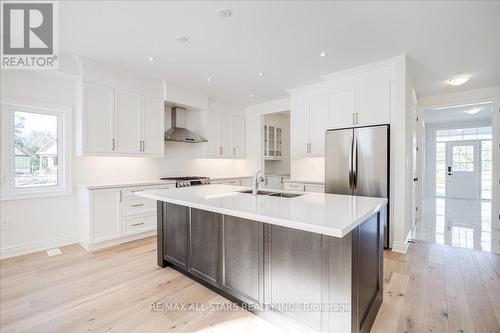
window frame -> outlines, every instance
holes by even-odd
[[[71,171],[71,108],[62,106],[49,105],[41,103],[20,101],[8,99],[2,99],[1,104],[1,117],[2,135],[1,139],[2,175],[2,179],[0,195],[0,200],[9,200],[37,198],[66,195],[72,194]],[[14,154],[15,150],[14,129],[16,111],[54,116],[58,117],[57,118],[58,172],[58,185],[52,186],[23,187],[19,188],[15,188],[15,158]]]

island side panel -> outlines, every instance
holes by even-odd
[[[379,212],[373,215],[351,232],[352,236],[352,310],[353,308],[352,332],[366,333],[370,331],[381,304],[383,296],[383,256],[384,234],[384,215]]]
[[[328,266],[329,270],[329,297],[329,304],[335,307],[328,314],[329,327],[328,332],[355,332],[352,330],[353,324],[353,317],[355,317],[355,310],[352,302],[353,288],[352,283],[353,269],[352,260],[353,256],[352,241],[352,232],[342,238],[330,237],[325,236],[329,241],[329,262]]]
[[[164,210],[165,203],[161,201],[157,201],[157,262],[158,266],[163,268],[169,265],[164,258],[164,238],[163,236],[164,232],[165,208]]]

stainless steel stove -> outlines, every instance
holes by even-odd
[[[176,186],[177,188],[181,187],[185,187],[201,185],[206,185],[211,184],[211,181],[209,177],[193,176],[190,176],[186,177],[165,177],[160,179],[163,180],[172,180],[176,181]]]

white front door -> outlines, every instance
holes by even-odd
[[[446,196],[452,198],[475,199],[480,199],[480,148],[479,141],[467,141],[447,142],[446,153]]]

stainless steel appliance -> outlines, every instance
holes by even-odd
[[[186,109],[178,106],[171,107],[171,128],[165,132],[165,140],[168,141],[179,142],[198,143],[207,142],[207,140],[203,138],[199,135],[183,127],[178,127],[177,118],[178,112],[185,112]],[[166,104],[165,102],[165,107],[167,107]]]
[[[328,193],[389,198],[389,125],[382,125],[378,126],[363,127],[328,130],[325,137],[325,189]],[[385,233],[384,247],[390,247],[389,211],[387,207],[384,229]]]
[[[208,177],[192,176],[188,176],[186,177],[165,177],[160,179],[163,180],[172,180],[176,181],[176,186],[177,188],[184,187],[200,185],[206,185],[211,184],[211,179]]]

